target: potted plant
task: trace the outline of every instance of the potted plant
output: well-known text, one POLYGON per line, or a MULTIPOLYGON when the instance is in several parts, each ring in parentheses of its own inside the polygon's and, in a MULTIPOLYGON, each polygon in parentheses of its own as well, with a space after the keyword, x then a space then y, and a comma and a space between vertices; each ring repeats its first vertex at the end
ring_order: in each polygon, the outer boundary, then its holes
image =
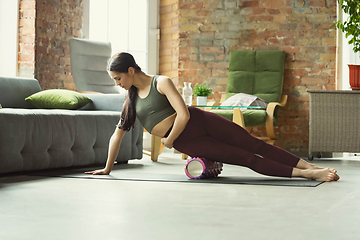
POLYGON ((200 84, 196 83, 193 89, 193 93, 197 98, 197 105, 207 105, 207 97, 209 97, 210 96, 212 92, 212 88, 208 87, 205 83, 200 84))
MULTIPOLYGON (((348 19, 342 23, 340 20, 336 22, 336 26, 344 32, 346 38, 352 36, 348 43, 353 45, 353 50, 355 53, 360 51, 360 27, 359 29, 360 23, 360 9, 359 0, 337 0, 340 6, 345 13, 349 15, 348 19)), ((353 90, 360 90, 360 65, 349 65, 349 72, 350 74, 349 79, 350 85, 353 90)))

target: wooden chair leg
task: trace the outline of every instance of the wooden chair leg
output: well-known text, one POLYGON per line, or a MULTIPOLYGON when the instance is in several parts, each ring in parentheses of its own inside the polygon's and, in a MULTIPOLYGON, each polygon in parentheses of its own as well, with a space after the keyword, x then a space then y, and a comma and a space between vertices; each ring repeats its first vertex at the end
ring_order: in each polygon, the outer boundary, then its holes
MULTIPOLYGON (((155 162, 158 160, 158 156, 162 153, 164 149, 164 145, 161 142, 161 138, 153 135, 151 135, 151 152, 143 150, 143 153, 149 156, 151 156, 151 160, 155 162)), ((147 132, 145 128, 142 130, 145 132, 147 132)))
POLYGON ((241 113, 240 108, 234 108, 233 113, 233 122, 237 123, 239 125, 244 128, 245 128, 244 118, 242 112, 241 113))
POLYGON ((161 138, 154 135, 151 135, 151 159, 152 161, 156 161, 158 160, 158 156, 163 152, 164 148, 164 147, 161 143, 161 138))

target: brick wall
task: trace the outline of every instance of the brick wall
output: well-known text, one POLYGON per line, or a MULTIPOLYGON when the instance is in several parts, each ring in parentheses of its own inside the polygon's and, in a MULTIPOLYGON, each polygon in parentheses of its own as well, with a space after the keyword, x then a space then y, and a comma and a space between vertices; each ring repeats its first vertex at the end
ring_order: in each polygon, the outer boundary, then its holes
POLYGON ((178 85, 178 81, 179 45, 179 31, 178 0, 160 0, 160 28, 161 30, 159 56, 159 68, 160 74, 168 76, 178 85))
POLYGON ((65 89, 76 90, 71 73, 70 64, 70 58, 69 39, 72 37, 81 37, 82 33, 81 31, 82 27, 83 5, 81 0, 20 0, 19 11, 19 43, 18 66, 18 75, 22 77, 37 78, 43 90, 48 89, 61 88, 65 89))
MULTIPOLYGON (((207 82, 212 86, 215 99, 225 92, 227 80, 229 51, 234 50, 272 49, 286 51, 286 65, 284 85, 284 93, 289 95, 289 103, 280 115, 280 125, 277 129, 278 135, 284 140, 287 149, 293 152, 306 152, 308 145, 308 122, 309 96, 306 89, 336 89, 336 32, 335 28, 336 14, 336 0, 169 0, 160 0, 160 20, 161 30, 160 53, 160 73, 171 77, 181 90, 184 81, 197 82, 207 82)), ((19 76, 37 77, 43 89, 59 88, 76 89, 70 73, 70 65, 68 40, 72 37, 81 37, 82 13, 82 0, 20 0, 19 39, 19 76)), ((255 128, 255 133, 263 132, 264 128, 255 128)))
POLYGON ((36 1, 34 0, 20 0, 19 5, 19 41, 18 64, 18 76, 24 77, 34 78, 35 62, 35 17, 36 13, 35 9, 36 1))
MULTIPOLYGON (((221 94, 225 92, 227 82, 229 54, 231 50, 250 50, 261 49, 286 51, 286 66, 283 93, 289 95, 289 100, 286 108, 280 112, 280 123, 276 130, 280 138, 284 140, 286 149, 298 153, 306 154, 308 147, 309 96, 306 89, 336 89, 336 31, 335 27, 336 15, 336 0, 177 0, 179 5, 179 35, 180 39, 179 54, 178 87, 182 87, 184 81, 197 82, 207 82, 212 86, 215 98, 220 98, 221 94)), ((265 128, 255 128, 254 133, 262 135, 265 128)), ((174 5, 177 1, 171 1, 174 5)))
POLYGON ((81 0, 37 0, 36 9, 36 53, 35 76, 39 81, 42 88, 43 89, 65 88, 64 89, 76 90, 76 88, 71 74, 70 61, 70 56, 69 39, 72 37, 82 37, 83 4, 81 0))

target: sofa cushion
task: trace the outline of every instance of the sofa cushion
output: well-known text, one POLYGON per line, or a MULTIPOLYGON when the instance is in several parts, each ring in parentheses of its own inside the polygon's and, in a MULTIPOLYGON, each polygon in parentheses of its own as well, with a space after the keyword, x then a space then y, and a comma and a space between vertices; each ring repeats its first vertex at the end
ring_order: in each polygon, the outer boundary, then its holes
POLYGON ((69 40, 71 65, 71 72, 78 92, 79 91, 92 91, 104 93, 120 93, 124 94, 125 90, 116 85, 114 79, 111 78, 107 72, 107 67, 108 59, 111 58, 111 44, 108 42, 99 42, 86 39, 72 38, 69 40))
POLYGON ((226 94, 226 99, 240 92, 253 95, 263 99, 267 102, 279 102, 282 92, 284 70, 285 52, 283 51, 260 50, 254 51, 238 51, 234 50, 230 52, 229 69, 229 73, 226 94))
POLYGON ((90 94, 84 93, 84 95, 85 95, 91 99, 91 102, 87 104, 79 110, 98 110, 117 111, 121 111, 124 103, 125 102, 125 98, 126 96, 122 94, 90 94))
POLYGON ((24 99, 33 105, 39 108, 48 109, 76 109, 80 108, 84 106, 92 100, 84 95, 80 93, 74 91, 62 89, 54 89, 50 90, 45 90, 34 94, 24 99))
MULTIPOLYGON (((93 164, 99 164, 103 166, 107 159, 109 140, 114 131, 119 120, 120 112, 114 111, 79 111, 56 109, 51 110, 39 109, 25 109, 3 108, 0 112, 0 174, 4 173, 57 168, 79 166, 83 166, 93 164)), ((135 120, 135 128, 125 133, 116 162, 123 162, 132 159, 141 159, 143 146, 143 129, 139 121, 135 120)))
MULTIPOLYGON (((244 122, 246 127, 263 126, 265 126, 266 118, 266 110, 243 110, 242 113, 244 117, 244 122)), ((233 110, 213 109, 215 110, 211 110, 211 112, 218 114, 226 118, 231 121, 233 120, 233 110)), ((277 125, 279 119, 275 118, 274 119, 274 125, 277 125)))
MULTIPOLYGON (((262 99, 267 102, 279 102, 282 94, 284 71, 285 52, 283 51, 262 50, 250 51, 240 51, 234 50, 230 52, 228 81, 226 91, 226 100, 236 94, 241 93, 250 94, 262 99)), ((266 110, 253 110, 247 109, 242 112, 244 117, 245 127, 257 126, 265 126, 266 114, 266 110)), ((211 110, 214 112, 232 121, 233 114, 233 110, 211 110)), ((278 109, 275 109, 274 124, 277 125, 278 109)))
POLYGON ((0 102, 3 108, 28 108, 32 109, 36 107, 25 101, 25 98, 37 92, 41 91, 41 87, 36 79, 25 78, 15 77, 0 77, 0 102))

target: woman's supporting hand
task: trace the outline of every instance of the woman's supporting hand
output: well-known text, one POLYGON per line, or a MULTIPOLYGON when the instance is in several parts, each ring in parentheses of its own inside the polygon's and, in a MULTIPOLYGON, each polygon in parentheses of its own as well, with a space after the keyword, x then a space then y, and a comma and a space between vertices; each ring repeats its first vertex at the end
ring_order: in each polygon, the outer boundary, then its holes
POLYGON ((119 151, 121 142, 123 137, 125 133, 123 130, 116 127, 116 128, 113 134, 110 139, 109 145, 108 156, 105 168, 98 170, 87 172, 84 173, 86 174, 99 175, 109 175, 111 171, 119 151))
POLYGON ((161 141, 164 146, 170 149, 173 148, 173 143, 177 138, 181 134, 185 128, 190 118, 190 114, 186 105, 182 97, 179 93, 173 82, 170 78, 166 77, 159 77, 157 80, 157 88, 160 93, 165 95, 173 108, 176 112, 176 116, 173 125, 172 129, 167 137, 168 138, 162 138, 161 141))
POLYGON ((162 138, 161 141, 162 144, 166 147, 170 149, 173 148, 173 141, 171 141, 167 138, 162 138))
POLYGON ((110 171, 109 171, 104 168, 105 169, 96 170, 88 172, 85 172, 85 174, 100 175, 109 175, 110 171))

